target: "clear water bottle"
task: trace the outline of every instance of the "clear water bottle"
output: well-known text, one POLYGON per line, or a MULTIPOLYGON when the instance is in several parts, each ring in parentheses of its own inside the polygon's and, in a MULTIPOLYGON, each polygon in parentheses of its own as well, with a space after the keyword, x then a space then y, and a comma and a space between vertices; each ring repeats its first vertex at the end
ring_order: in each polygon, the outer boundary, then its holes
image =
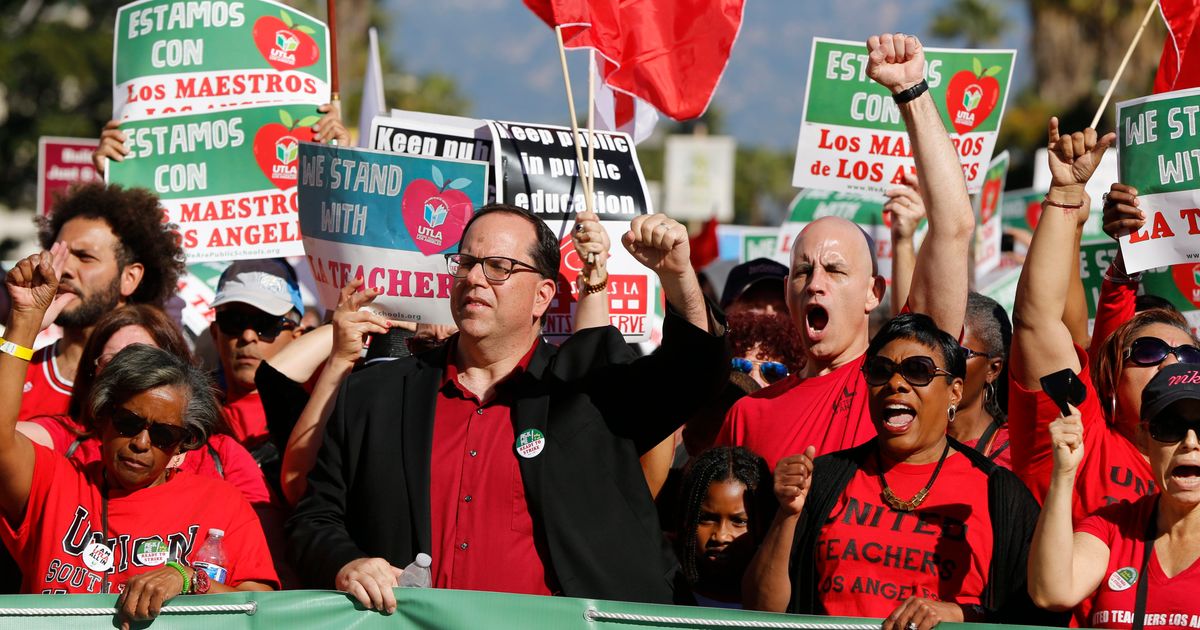
POLYGON ((224 533, 222 529, 213 528, 208 530, 207 537, 203 545, 194 557, 193 566, 195 570, 207 573, 211 581, 224 584, 228 576, 226 557, 222 543, 224 533))
POLYGON ((405 588, 430 588, 432 585, 431 572, 430 568, 432 560, 430 556, 424 553, 418 553, 414 561, 404 568, 403 572, 399 580, 399 586, 405 588))

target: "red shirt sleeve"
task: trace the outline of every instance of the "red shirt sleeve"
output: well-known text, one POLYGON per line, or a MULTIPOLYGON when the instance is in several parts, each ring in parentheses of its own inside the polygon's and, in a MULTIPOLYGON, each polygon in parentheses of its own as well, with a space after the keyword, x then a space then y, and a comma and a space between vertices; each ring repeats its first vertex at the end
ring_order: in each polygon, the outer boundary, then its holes
POLYGON ((41 427, 50 435, 53 446, 53 450, 65 456, 71 444, 79 437, 67 424, 75 424, 68 416, 37 416, 27 420, 41 427))
POLYGON ((23 566, 29 566, 21 561, 28 560, 25 556, 32 552, 28 547, 31 537, 30 514, 43 514, 46 510, 47 497, 59 473, 72 472, 68 460, 41 445, 33 443, 35 457, 32 480, 23 519, 15 523, 0 514, 0 537, 14 558, 23 566))
POLYGON ((1115 534, 1119 531, 1122 510, 1129 505, 1119 503, 1101 508, 1092 514, 1077 522, 1074 528, 1075 533, 1086 533, 1094 536, 1107 544, 1111 544, 1115 534))
POLYGON ((1136 312, 1136 297, 1138 284, 1134 282, 1114 282, 1106 276, 1101 285, 1088 355, 1091 360, 1096 360, 1101 345, 1119 326, 1134 316, 1136 312))

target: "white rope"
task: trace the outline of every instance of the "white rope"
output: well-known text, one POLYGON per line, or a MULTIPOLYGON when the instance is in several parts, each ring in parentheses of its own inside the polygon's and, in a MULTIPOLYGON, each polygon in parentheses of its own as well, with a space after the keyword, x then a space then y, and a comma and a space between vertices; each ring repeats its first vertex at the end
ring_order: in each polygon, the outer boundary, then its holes
MULTIPOLYGON (((90 608, 0 608, 0 617, 74 616, 114 616, 118 611, 114 608, 95 607, 90 608)), ((169 605, 162 608, 159 614, 202 614, 243 613, 249 615, 255 614, 257 609, 257 603, 252 601, 243 604, 199 605, 169 605)))
POLYGON ((588 621, 616 621, 685 626, 744 628, 765 628, 785 630, 879 630, 880 624, 842 623, 825 622, 821 623, 801 622, 783 622, 752 620, 727 620, 660 616, 604 612, 589 608, 584 615, 588 621))

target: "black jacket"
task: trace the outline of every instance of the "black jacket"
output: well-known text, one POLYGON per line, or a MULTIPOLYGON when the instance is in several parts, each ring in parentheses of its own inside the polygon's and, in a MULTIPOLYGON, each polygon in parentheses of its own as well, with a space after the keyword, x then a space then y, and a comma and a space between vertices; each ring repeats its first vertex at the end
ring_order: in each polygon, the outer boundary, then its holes
MULTIPOLYGON (((564 596, 671 603, 680 579, 677 561, 663 537, 638 457, 670 435, 728 377, 729 357, 724 338, 702 331, 671 312, 664 323, 663 345, 654 353, 631 362, 614 363, 612 358, 628 356, 622 339, 614 328, 590 329, 577 333, 559 348, 542 342, 515 387, 512 418, 515 436, 533 427, 545 434, 546 446, 539 456, 518 459, 529 508, 544 563, 551 569, 564 596)), ((342 386, 304 497, 288 522, 293 563, 312 587, 332 588, 337 571, 351 560, 380 556, 399 568, 408 564, 418 552, 431 552, 430 461, 434 408, 447 359, 444 348, 355 373, 342 386)))
MULTIPOLYGON (((1032 625, 1062 625, 1066 617, 1038 609, 1032 602, 1027 591, 1027 564, 1029 547, 1039 514, 1039 506, 1029 491, 1012 472, 996 464, 980 453, 948 437, 951 446, 969 459, 974 466, 986 474, 988 479, 988 507, 993 536, 992 559, 982 600, 987 622, 1032 625)), ((859 446, 826 455, 815 459, 811 489, 796 530, 789 568, 793 590, 788 612, 800 614, 822 614, 818 596, 815 555, 820 531, 829 518, 839 498, 865 459, 872 456, 877 447, 874 439, 859 446)))

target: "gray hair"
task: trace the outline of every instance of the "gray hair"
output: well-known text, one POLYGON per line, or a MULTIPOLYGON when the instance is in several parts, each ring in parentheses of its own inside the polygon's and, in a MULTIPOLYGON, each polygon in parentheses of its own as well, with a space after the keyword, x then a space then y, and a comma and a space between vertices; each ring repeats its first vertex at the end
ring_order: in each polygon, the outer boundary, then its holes
POLYGON ((203 445, 222 423, 221 411, 211 379, 202 371, 169 352, 146 344, 131 344, 117 353, 97 377, 85 407, 84 426, 98 435, 97 418, 103 418, 116 407, 139 393, 159 387, 177 387, 183 390, 188 398, 184 411, 183 424, 191 436, 181 444, 181 451, 193 450, 203 445))

